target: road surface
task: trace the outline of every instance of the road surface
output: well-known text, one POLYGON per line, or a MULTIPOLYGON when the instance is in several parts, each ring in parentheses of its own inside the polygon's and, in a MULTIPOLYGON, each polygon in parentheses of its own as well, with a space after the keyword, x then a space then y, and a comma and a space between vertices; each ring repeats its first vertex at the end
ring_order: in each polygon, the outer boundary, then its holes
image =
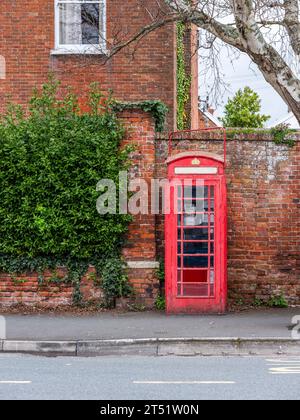
POLYGON ((83 400, 87 399, 98 400, 123 399, 128 400, 153 400, 162 399, 171 400, 175 399, 194 400, 219 399, 225 400, 238 399, 269 399, 273 400, 284 399, 300 399, 300 358, 220 357, 192 357, 188 358, 180 357, 112 357, 90 358, 71 358, 67 357, 51 358, 16 355, 0 355, 0 399, 34 399, 83 400))

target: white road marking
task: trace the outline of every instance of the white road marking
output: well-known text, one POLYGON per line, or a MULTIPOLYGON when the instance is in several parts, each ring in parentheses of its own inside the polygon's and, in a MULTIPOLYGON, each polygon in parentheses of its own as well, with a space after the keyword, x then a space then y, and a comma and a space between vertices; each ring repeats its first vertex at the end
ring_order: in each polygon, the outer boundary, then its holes
POLYGON ((270 368, 269 371, 272 374, 300 374, 300 366, 291 366, 287 367, 282 367, 274 368, 270 368))
POLYGON ((300 359, 294 360, 289 360, 273 359, 267 359, 266 361, 271 363, 274 364, 291 364, 289 363, 295 364, 299 363, 300 365, 300 359))
POLYGON ((0 384, 30 384, 33 382, 31 381, 0 381, 0 384))
POLYGON ((223 385, 231 385, 236 384, 236 382, 230 381, 133 381, 134 384, 152 384, 157 385, 164 384, 162 385, 169 384, 173 384, 178 385, 176 384, 182 385, 180 384, 187 385, 201 384, 208 385, 218 384, 223 385))
POLYGON ((300 374, 300 359, 295 360, 287 359, 267 359, 266 361, 270 363, 269 365, 268 363, 269 369, 269 374, 274 375, 287 375, 300 374))

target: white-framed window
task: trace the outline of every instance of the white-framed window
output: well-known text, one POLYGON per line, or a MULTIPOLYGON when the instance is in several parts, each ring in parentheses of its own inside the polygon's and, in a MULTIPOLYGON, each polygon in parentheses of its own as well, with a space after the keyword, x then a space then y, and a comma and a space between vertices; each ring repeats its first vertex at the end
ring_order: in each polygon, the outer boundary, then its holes
POLYGON ((106 0, 55 0, 55 52, 70 54, 83 53, 100 54, 106 52, 106 0))

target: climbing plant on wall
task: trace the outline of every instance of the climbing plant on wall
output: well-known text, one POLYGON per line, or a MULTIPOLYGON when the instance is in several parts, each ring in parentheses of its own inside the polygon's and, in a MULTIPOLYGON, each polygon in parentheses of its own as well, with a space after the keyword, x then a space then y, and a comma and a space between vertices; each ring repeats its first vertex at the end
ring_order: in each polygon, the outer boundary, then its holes
POLYGON ((188 116, 186 110, 186 106, 190 98, 191 78, 186 72, 185 55, 184 39, 186 27, 184 23, 180 22, 177 25, 177 129, 182 130, 186 129, 188 124, 188 116))
POLYGON ((124 134, 123 129, 110 106, 110 102, 105 100, 95 84, 89 94, 89 111, 79 113, 77 97, 69 92, 59 98, 59 83, 52 81, 43 86, 42 91, 36 91, 30 101, 29 113, 24 113, 19 106, 10 105, 6 113, 1 116, 0 127, 0 270, 14 275, 34 270, 40 274, 40 283, 43 284, 43 273, 45 269, 55 270, 59 266, 67 266, 69 275, 60 281, 72 283, 74 287, 74 302, 81 302, 80 281, 90 265, 95 266, 102 281, 101 285, 104 291, 107 302, 112 302, 114 298, 128 294, 130 290, 120 252, 130 219, 128 215, 98 215, 96 208, 96 202, 99 194, 96 190, 97 182, 102 179, 113 179, 118 189, 119 172, 128 168, 129 149, 120 150, 120 144, 124 134))

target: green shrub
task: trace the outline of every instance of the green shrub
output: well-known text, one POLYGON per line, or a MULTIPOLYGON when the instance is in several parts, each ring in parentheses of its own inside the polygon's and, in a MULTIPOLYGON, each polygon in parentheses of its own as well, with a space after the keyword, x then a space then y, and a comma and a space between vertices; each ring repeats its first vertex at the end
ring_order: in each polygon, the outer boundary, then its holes
POLYGON ((127 169, 129 149, 120 150, 120 145, 123 135, 123 130, 110 106, 109 101, 105 102, 95 84, 90 90, 90 112, 79 113, 76 97, 69 92, 58 100, 59 83, 51 82, 43 86, 42 92, 35 92, 30 102, 29 115, 25 115, 20 107, 11 105, 6 114, 1 116, 0 129, 0 270, 12 273, 22 273, 28 271, 36 271, 41 273, 47 268, 55 269, 59 265, 66 265, 70 272, 68 279, 74 286, 74 301, 80 302, 80 279, 85 273, 89 264, 95 265, 99 273, 104 272, 103 288, 108 298, 127 293, 126 281, 121 266, 120 259, 121 249, 130 218, 126 215, 98 215, 96 208, 96 202, 99 194, 96 190, 97 181, 107 178, 114 180, 117 186, 119 171, 127 169), (110 278, 106 275, 109 266, 110 278))
POLYGON ((165 310, 166 306, 166 301, 164 296, 160 295, 157 296, 159 297, 157 297, 155 302, 155 306, 157 310, 161 310, 161 311, 165 310))
POLYGON ((289 306, 287 301, 283 295, 278 295, 280 296, 275 296, 271 297, 269 301, 268 300, 268 305, 269 307, 278 308, 288 308, 288 306, 289 306))

